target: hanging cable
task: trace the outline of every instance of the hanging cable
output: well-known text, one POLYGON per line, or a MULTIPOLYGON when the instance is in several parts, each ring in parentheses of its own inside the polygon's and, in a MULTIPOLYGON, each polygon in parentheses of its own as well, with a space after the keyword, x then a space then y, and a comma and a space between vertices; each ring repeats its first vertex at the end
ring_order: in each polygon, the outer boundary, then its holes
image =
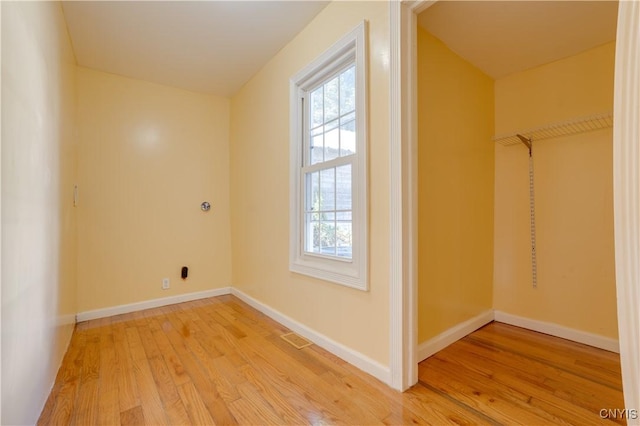
POLYGON ((519 134, 515 135, 526 145, 529 151, 529 193, 530 215, 530 231, 531 253, 532 277, 532 284, 533 288, 537 288, 537 266, 536 243, 536 231, 535 208, 534 181, 533 156, 532 155, 532 140, 525 137, 519 134))

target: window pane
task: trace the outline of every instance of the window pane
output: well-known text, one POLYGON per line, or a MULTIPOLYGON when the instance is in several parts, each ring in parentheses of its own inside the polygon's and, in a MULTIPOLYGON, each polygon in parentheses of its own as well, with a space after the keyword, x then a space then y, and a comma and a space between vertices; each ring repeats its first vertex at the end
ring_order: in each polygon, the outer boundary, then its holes
POLYGON ((352 258, 352 222, 337 222, 336 229, 336 253, 338 257, 352 258))
POLYGON ((348 165, 342 166, 336 168, 337 179, 336 188, 336 210, 352 210, 352 201, 351 166, 349 163, 348 165))
POLYGON ((321 232, 321 222, 311 222, 311 231, 312 235, 311 246, 309 250, 314 253, 321 253, 320 241, 321 237, 320 238, 321 232))
POLYGON ((306 203, 305 210, 309 212, 314 211, 318 211, 319 209, 320 188, 319 185, 319 172, 307 173, 305 178, 307 187, 306 194, 306 203))
POLYGON ((321 221, 320 240, 320 249, 322 254, 335 255, 336 238, 335 227, 335 221, 321 221))
POLYGON ((320 220, 331 222, 333 223, 335 221, 336 217, 336 213, 334 212, 321 212, 323 213, 319 213, 320 220))
POLYGON ((314 252, 313 240, 314 230, 318 221, 317 213, 305 213, 304 242, 305 240, 304 246, 304 250, 308 252, 314 252))
POLYGON ((311 123, 310 128, 313 128, 323 124, 323 112, 324 108, 323 101, 323 86, 322 86, 312 92, 310 98, 310 121, 311 123))
POLYGON ((355 66, 352 67, 343 72, 340 76, 340 115, 343 115, 355 109, 355 66))
POLYGON ((324 157, 324 161, 328 161, 339 157, 339 136, 340 130, 338 127, 338 120, 335 120, 325 126, 325 142, 324 157))
POLYGON ((346 212, 338 212, 336 213, 336 217, 337 221, 349 221, 349 223, 352 219, 352 212, 350 211, 346 212))
POLYGON ((340 156, 345 156, 355 154, 356 150, 356 140, 355 121, 350 121, 341 125, 340 130, 340 156))
POLYGON ((338 117, 339 115, 339 78, 335 77, 324 85, 324 119, 325 123, 338 117))
POLYGON ((340 120, 342 124, 344 124, 351 121, 354 121, 356 117, 355 112, 356 111, 353 111, 341 116, 340 120))
POLYGON ((320 171, 320 211, 331 211, 335 210, 335 168, 332 168, 320 171))
POLYGON ((322 131, 322 127, 316 129, 311 131, 310 138, 309 164, 313 165, 324 161, 323 153, 324 149, 323 145, 324 135, 322 131))

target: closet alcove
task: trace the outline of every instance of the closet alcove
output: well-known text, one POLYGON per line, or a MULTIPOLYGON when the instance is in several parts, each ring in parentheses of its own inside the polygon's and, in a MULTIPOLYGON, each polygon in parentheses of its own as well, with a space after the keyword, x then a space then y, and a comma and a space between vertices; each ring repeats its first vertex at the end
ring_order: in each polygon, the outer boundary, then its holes
POLYGON ((490 318, 514 324, 543 325, 594 338, 592 344, 613 351, 617 345, 617 322, 614 259, 612 162, 613 88, 617 2, 449 2, 437 2, 418 15, 418 96, 418 327, 419 359, 432 355, 435 341, 464 324, 481 324, 490 318), (531 161, 525 141, 532 141, 531 161))

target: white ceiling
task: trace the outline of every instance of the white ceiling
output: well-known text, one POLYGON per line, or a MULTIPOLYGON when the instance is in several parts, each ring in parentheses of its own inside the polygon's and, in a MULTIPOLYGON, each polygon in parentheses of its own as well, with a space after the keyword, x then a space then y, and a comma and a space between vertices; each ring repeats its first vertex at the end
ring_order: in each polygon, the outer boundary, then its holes
POLYGON ((230 96, 237 92, 244 84, 320 12, 329 3, 324 1, 67 1, 62 4, 78 65, 130 77, 221 96, 230 96))
POLYGON ((614 40, 616 35, 617 1, 439 1, 417 16, 419 25, 441 40, 452 50, 494 79, 570 56, 614 40))

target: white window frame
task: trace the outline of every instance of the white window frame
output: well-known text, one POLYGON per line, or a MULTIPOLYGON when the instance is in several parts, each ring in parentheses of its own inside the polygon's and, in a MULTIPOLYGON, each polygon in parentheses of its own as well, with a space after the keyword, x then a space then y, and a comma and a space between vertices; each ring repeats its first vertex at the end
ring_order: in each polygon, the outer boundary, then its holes
POLYGON ((290 81, 290 267, 291 271, 365 291, 368 291, 368 184, 367 125, 368 121, 367 80, 368 73, 367 22, 363 21, 316 59, 293 76, 290 81), (307 99, 311 90, 343 70, 350 63, 355 64, 356 122, 356 152, 348 162, 352 167, 352 259, 347 259, 304 252, 304 225, 305 188, 303 168, 306 143, 306 118, 302 99, 307 99))

